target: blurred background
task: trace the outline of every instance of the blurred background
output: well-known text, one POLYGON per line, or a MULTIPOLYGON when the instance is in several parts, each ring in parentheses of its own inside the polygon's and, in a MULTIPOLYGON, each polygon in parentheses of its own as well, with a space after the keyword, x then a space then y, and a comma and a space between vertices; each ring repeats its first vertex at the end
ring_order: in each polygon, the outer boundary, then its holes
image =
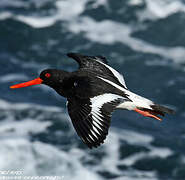
POLYGON ((71 179, 76 180, 103 180, 107 179, 124 180, 185 180, 185 97, 185 0, 48 0, 0 0, 0 114, 0 170, 22 170, 24 175, 40 176, 51 175, 63 176, 65 180, 71 179), (166 105, 176 110, 176 115, 167 115, 162 122, 152 119, 143 117, 135 112, 123 111, 117 111, 113 114, 111 127, 105 143, 99 148, 90 150, 80 140, 73 128, 65 106, 66 100, 58 95, 51 88, 44 86, 35 86, 27 88, 12 90, 8 89, 10 85, 36 78, 44 68, 58 68, 73 72, 77 67, 76 62, 66 56, 66 52, 76 52, 91 55, 102 55, 108 58, 109 64, 123 74, 129 89, 160 104, 166 105))

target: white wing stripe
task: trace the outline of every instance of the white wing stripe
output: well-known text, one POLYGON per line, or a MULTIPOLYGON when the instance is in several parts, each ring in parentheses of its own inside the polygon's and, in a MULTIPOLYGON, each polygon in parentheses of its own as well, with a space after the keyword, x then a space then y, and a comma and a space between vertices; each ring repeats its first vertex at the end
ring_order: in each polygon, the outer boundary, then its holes
POLYGON ((93 121, 93 125, 94 125, 98 128, 103 131, 99 124, 95 121, 93 121))
POLYGON ((98 78, 99 78, 108 83, 120 90, 124 92, 127 91, 127 90, 120 86, 111 81, 104 78, 98 76, 98 78))
POLYGON ((90 130, 93 135, 98 139, 97 135, 91 130, 90 130))
MULTIPOLYGON (((148 99, 143 97, 131 92, 116 84, 115 83, 101 77, 97 77, 99 78, 115 87, 122 91, 128 95, 130 100, 132 100, 132 102, 133 102, 135 106, 148 108, 149 109, 153 109, 149 106, 153 104, 155 104, 150 100, 148 99)), ((118 107, 125 106, 121 104, 119 105, 118 106, 118 107)), ((124 102, 123 104, 125 104, 124 102)))
POLYGON ((94 140, 94 139, 89 133, 88 135, 93 142, 94 140))
POLYGON ((122 75, 114 69, 106 64, 102 63, 104 62, 98 61, 99 62, 108 68, 118 80, 126 89, 126 84, 124 79, 122 75))
MULTIPOLYGON (((93 129, 97 134, 102 135, 100 133, 95 126, 93 126, 93 129)), ((94 123, 93 122, 93 124, 94 124, 94 123)))
MULTIPOLYGON (((118 99, 122 98, 123 100, 123 97, 115 94, 110 93, 106 93, 98 96, 94 96, 96 97, 90 98, 90 99, 92 106, 91 104, 92 110, 92 111, 101 113, 99 111, 100 109, 104 104, 115 100, 118 99)), ((104 79, 103 77, 102 79, 104 79)))
POLYGON ((107 94, 104 94, 90 98, 91 106, 91 111, 93 122, 92 122, 94 126, 93 125, 93 129, 96 133, 100 134, 98 130, 98 129, 102 131, 104 131, 100 125, 100 123, 101 125, 103 121, 102 119, 103 115, 101 114, 100 110, 104 104, 115 100, 117 99, 124 98, 122 97, 121 96, 109 93, 105 93, 107 94))
POLYGON ((97 119, 101 121, 103 120, 101 118, 103 117, 100 113, 92 112, 93 116, 97 119))
POLYGON ((100 114, 100 110, 96 111, 92 111, 92 114, 98 118, 102 118, 103 117, 101 113, 100 114))

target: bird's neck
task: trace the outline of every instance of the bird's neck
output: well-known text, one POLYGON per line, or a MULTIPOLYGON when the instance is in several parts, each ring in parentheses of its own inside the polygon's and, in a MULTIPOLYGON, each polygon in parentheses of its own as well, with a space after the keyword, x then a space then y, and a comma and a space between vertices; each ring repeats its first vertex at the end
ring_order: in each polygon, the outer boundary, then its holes
POLYGON ((50 84, 50 87, 54 89, 57 93, 65 97, 67 97, 70 89, 66 89, 66 81, 68 85, 69 80, 71 76, 71 73, 70 72, 62 71, 61 71, 59 75, 58 73, 57 82, 58 83, 54 83, 50 84))

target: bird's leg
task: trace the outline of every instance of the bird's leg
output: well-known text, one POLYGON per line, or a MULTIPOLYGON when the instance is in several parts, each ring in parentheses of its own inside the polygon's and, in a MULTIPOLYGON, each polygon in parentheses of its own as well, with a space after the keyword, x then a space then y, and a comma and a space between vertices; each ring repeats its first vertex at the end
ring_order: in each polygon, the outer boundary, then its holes
POLYGON ((162 121, 162 119, 154 114, 156 114, 156 113, 149 110, 141 110, 137 108, 133 109, 138 113, 144 116, 154 118, 158 120, 162 121))

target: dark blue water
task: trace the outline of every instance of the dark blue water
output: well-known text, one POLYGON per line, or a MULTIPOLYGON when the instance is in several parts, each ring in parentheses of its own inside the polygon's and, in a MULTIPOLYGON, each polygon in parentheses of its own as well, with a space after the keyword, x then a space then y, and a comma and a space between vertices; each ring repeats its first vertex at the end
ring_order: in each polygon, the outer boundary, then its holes
POLYGON ((185 93, 185 1, 181 0, 97 0, 93 1, 89 0, 42 0, 0 0, 0 95, 0 139, 1 143, 0 154, 0 171, 7 170, 21 170, 24 175, 37 176, 59 176, 64 180, 72 179, 77 180, 81 179, 94 180, 108 179, 123 180, 181 180, 185 179, 185 93), (73 128, 65 107, 66 100, 44 85, 14 90, 9 89, 10 85, 36 78, 44 68, 58 68, 70 71, 76 70, 77 66, 73 60, 66 57, 66 52, 77 52, 92 55, 102 55, 108 58, 109 64, 123 74, 129 89, 160 104, 166 105, 176 110, 176 115, 166 115, 162 122, 140 116, 134 112, 124 111, 117 111, 113 114, 111 126, 108 137, 103 145, 96 149, 90 150, 81 142, 73 128))

